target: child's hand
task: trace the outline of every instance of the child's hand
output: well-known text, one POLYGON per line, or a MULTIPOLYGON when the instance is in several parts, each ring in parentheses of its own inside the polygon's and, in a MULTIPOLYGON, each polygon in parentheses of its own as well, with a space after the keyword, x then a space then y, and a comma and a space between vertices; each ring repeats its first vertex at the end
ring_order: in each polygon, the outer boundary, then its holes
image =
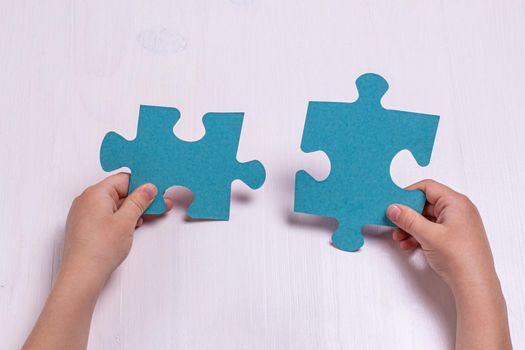
POLYGON ((431 180, 426 180, 408 187, 408 189, 419 189, 425 193, 427 202, 422 215, 403 205, 393 204, 387 210, 387 216, 400 228, 393 231, 393 239, 399 243, 401 249, 412 250, 420 244, 429 264, 451 288, 455 298, 457 315, 456 350, 512 349, 509 333, 506 306, 494 265, 491 251, 480 215, 472 202, 465 196, 443 185, 431 180))
MULTIPOLYGON (((74 200, 67 219, 62 270, 71 269, 92 275, 102 284, 109 276, 123 261, 127 256, 131 248, 135 229, 143 223, 142 214, 151 203, 157 194, 157 190, 153 184, 146 184, 139 187, 128 196, 129 174, 121 173, 109 177, 99 183, 88 188, 78 197, 74 200)), ((168 212, 172 207, 172 202, 165 198, 168 212)))
POLYGON ((465 196, 443 185, 432 180, 424 180, 406 188, 411 190, 420 189, 426 194, 427 202, 422 215, 404 205, 394 204, 387 209, 387 215, 399 228, 393 232, 393 240, 398 241, 401 249, 411 250, 421 245, 429 264, 453 290, 463 283, 481 282, 476 280, 491 278, 495 275, 492 255, 481 218, 474 204, 465 196))
MULTIPOLYGON (((157 189, 151 184, 142 185, 128 196, 129 174, 121 173, 109 177, 97 184, 88 188, 74 200, 67 219, 63 259, 60 272, 38 321, 22 349, 52 349, 57 350, 86 349, 92 314, 100 291, 108 278, 127 256, 131 248, 134 229, 142 224, 142 214, 151 203, 157 194, 157 189)), ((173 207, 171 200, 166 200, 167 212, 173 207)))

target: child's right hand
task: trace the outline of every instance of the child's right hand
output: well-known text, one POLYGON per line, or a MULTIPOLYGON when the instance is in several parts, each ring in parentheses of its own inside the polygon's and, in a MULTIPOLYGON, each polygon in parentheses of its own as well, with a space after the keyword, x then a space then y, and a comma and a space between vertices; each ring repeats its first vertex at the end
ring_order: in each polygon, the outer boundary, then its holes
POLYGON ((399 243, 401 249, 411 250, 420 245, 430 266, 450 287, 454 295, 457 313, 456 350, 503 350, 512 349, 505 302, 494 266, 492 254, 481 218, 476 207, 467 197, 441 184, 431 180, 425 180, 407 188, 413 190, 421 190, 425 193, 427 202, 422 215, 407 207, 399 204, 392 204, 387 210, 387 215, 399 228, 393 231, 393 239, 399 243))
POLYGON ((476 207, 466 196, 455 191, 444 185, 432 180, 424 180, 408 187, 409 190, 421 190, 426 194, 427 202, 422 215, 407 207, 399 204, 392 204, 387 211, 387 217, 399 227, 393 233, 393 239, 399 242, 400 249, 411 250, 421 245, 429 264, 453 290, 460 288, 465 284, 478 284, 493 280, 496 276, 492 255, 481 218, 476 207))

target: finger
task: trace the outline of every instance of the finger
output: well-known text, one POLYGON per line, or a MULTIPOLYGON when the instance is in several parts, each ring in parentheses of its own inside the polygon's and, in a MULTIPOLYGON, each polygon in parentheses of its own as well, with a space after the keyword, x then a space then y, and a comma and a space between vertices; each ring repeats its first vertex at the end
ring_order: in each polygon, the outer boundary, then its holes
POLYGON ((136 228, 140 227, 142 225, 144 221, 145 220, 141 217, 140 217, 137 222, 136 224, 136 228))
POLYGON ((130 175, 131 174, 122 172, 117 174, 109 176, 97 184, 96 186, 103 188, 107 190, 112 190, 116 191, 118 198, 123 198, 127 196, 129 187, 130 175))
POLYGON ((161 216, 165 215, 168 212, 173 209, 174 205, 172 200, 170 198, 164 197, 164 201, 166 205, 166 209, 163 213, 159 214, 144 214, 143 217, 145 220, 145 222, 149 222, 156 219, 161 216))
POLYGON ((416 183, 411 185, 406 188, 408 190, 420 190, 424 192, 428 202, 433 205, 437 202, 439 198, 447 195, 458 194, 454 190, 436 181, 427 179, 416 183))
POLYGON ((422 215, 426 217, 435 217, 435 208, 433 204, 427 203, 424 208, 422 212, 422 215))
POLYGON ((115 214, 121 217, 126 221, 128 221, 134 225, 142 215, 147 208, 152 202, 157 194, 157 188, 152 184, 144 184, 136 189, 125 199, 117 213, 115 214))
POLYGON ((418 247, 419 243, 417 241, 414 237, 410 237, 400 242, 399 245, 400 249, 405 250, 412 250, 418 247))
POLYGON ((407 233, 398 228, 394 230, 392 234, 392 237, 394 241, 401 241, 411 236, 407 233))
POLYGON ((389 219, 401 229, 407 233, 415 237, 415 239, 421 242, 424 241, 428 241, 435 229, 436 224, 433 223, 412 209, 403 205, 397 204, 390 205, 387 210, 387 215, 389 219))
POLYGON ((116 204, 118 205, 116 206, 118 211, 118 208, 120 208, 125 199, 126 198, 121 198, 119 199, 118 200, 116 204))
POLYGON ((164 200, 166 205, 166 209, 164 213, 168 212, 172 210, 174 206, 173 200, 170 198, 164 197, 164 200))

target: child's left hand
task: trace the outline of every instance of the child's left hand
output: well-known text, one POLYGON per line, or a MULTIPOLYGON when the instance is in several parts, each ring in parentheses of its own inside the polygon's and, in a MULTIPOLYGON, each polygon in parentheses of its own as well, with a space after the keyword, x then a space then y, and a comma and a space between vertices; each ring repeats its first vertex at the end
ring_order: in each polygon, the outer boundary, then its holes
MULTIPOLYGON (((151 204, 157 193, 156 187, 151 184, 145 184, 137 188, 128 196, 128 190, 130 175, 126 173, 120 173, 108 177, 99 183, 88 188, 74 200, 67 219, 62 270, 73 270, 94 278, 98 284, 103 285, 112 272, 122 263, 127 256, 131 248, 135 229, 143 223, 142 216, 146 208, 151 204)), ((168 212, 173 205, 170 199, 165 199, 168 212)))

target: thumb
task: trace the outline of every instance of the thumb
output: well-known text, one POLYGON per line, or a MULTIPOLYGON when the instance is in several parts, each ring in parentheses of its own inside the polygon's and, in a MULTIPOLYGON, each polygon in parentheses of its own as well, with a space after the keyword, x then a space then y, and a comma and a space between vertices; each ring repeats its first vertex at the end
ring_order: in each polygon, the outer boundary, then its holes
POLYGON ((414 237, 418 242, 428 242, 428 238, 435 230, 435 226, 436 224, 430 221, 414 210, 406 206, 398 204, 393 204, 388 207, 387 212, 387 217, 400 228, 414 237))
POLYGON ((152 202, 157 194, 157 188, 152 184, 145 184, 135 189, 125 200, 124 200, 117 213, 124 218, 124 220, 128 221, 133 225, 135 225, 137 221, 152 202))

